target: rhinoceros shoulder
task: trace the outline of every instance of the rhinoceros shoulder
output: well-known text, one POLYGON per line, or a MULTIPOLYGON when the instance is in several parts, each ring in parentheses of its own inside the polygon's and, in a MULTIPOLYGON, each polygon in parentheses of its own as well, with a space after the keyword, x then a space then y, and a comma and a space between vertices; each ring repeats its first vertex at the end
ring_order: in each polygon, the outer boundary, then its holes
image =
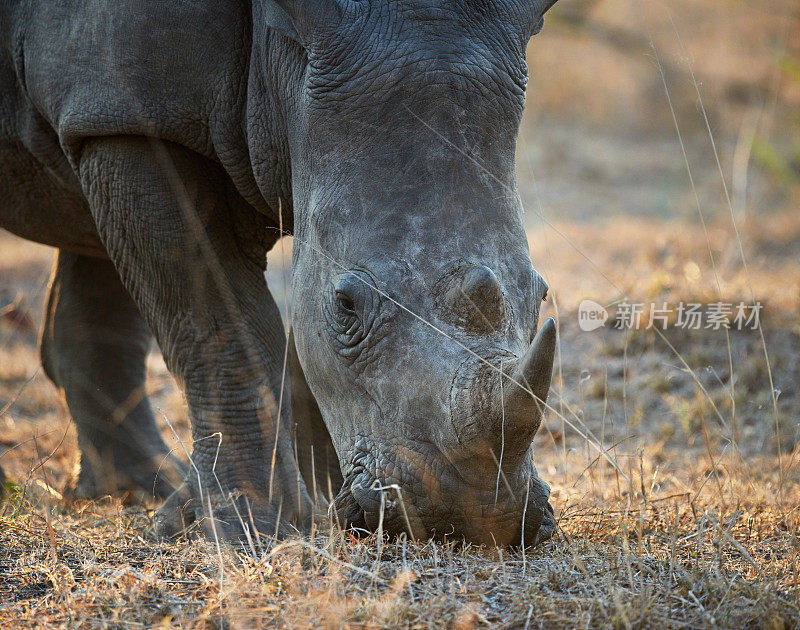
MULTIPOLYGON (((216 158, 215 126, 237 126, 231 119, 240 115, 245 97, 250 43, 250 22, 247 4, 233 0, 197 2, 177 2, 173 0, 118 0, 110 4, 102 0, 66 1, 30 0, 27 4, 29 10, 16 13, 17 27, 24 75, 20 79, 30 100, 56 132, 70 161, 74 161, 82 139, 93 136, 127 134, 155 136, 178 143, 208 157, 216 158)), ((225 129, 228 139, 237 130, 225 129)))

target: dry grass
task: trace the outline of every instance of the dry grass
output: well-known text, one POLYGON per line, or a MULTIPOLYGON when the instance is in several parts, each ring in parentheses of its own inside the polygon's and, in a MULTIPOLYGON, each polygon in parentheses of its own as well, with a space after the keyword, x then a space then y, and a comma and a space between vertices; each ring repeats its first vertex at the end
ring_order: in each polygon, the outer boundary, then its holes
MULTIPOLYGON (((790 628, 800 623, 800 555, 797 483, 779 499, 747 491, 752 484, 777 487, 775 474, 764 479, 723 466, 701 499, 694 490, 676 494, 652 491, 649 469, 627 496, 582 495, 569 487, 559 488, 563 503, 559 538, 529 553, 472 548, 454 544, 378 541, 329 530, 273 545, 265 539, 263 550, 223 547, 221 571, 216 548, 208 540, 182 540, 172 544, 154 543, 150 518, 143 509, 125 508, 113 501, 85 504, 65 510, 37 497, 10 501, 0 517, 0 625, 19 627, 60 626, 81 627, 157 625, 169 626, 394 627, 469 628, 488 625, 504 627, 743 627, 790 628)), ((613 474, 591 474, 593 485, 615 488, 613 474)))
MULTIPOLYGON (((319 523, 314 535, 234 549, 198 537, 159 544, 153 536, 150 507, 123 505, 117 498, 64 506, 59 494, 72 475, 76 456, 74 431, 57 393, 40 371, 34 328, 0 316, 0 464, 12 482, 0 507, 0 627, 443 627, 651 627, 800 628, 800 245, 800 168, 798 164, 800 78, 786 61, 800 58, 796 10, 792 2, 754 3, 672 1, 570 0, 531 44, 532 85, 520 148, 520 188, 529 211, 532 258, 552 289, 544 314, 559 317, 560 349, 549 413, 535 443, 539 473, 551 484, 560 527, 557 538, 532 551, 502 550, 352 536, 319 523), (765 304, 763 324, 770 371, 759 332, 669 331, 663 338, 651 331, 579 331, 574 310, 585 297, 607 305, 623 297, 642 302, 748 300, 752 293, 765 304), (700 82, 733 202, 728 208, 689 70, 700 82), (697 190, 691 188, 654 54, 662 65, 697 190), (735 216, 750 273, 745 273, 731 216, 735 216)), ((38 325, 53 251, 0 234, 0 309, 22 293, 38 325)), ((189 426, 182 399, 158 355, 148 364, 148 392, 188 444, 189 426)), ((273 263, 270 285, 282 305, 282 271, 273 263)))

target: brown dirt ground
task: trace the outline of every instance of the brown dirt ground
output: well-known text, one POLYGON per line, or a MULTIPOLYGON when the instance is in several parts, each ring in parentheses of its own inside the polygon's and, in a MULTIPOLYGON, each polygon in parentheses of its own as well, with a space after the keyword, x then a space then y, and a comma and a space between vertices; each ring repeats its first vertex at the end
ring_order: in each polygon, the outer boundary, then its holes
MULTIPOLYGON (((681 0, 563 0, 529 50, 532 78, 519 152, 519 185, 527 210, 532 259, 552 288, 544 313, 558 318, 561 343, 549 412, 536 440, 538 472, 551 484, 560 527, 557 538, 528 553, 423 542, 358 539, 321 523, 314 534, 274 545, 266 539, 236 549, 200 538, 158 544, 152 534, 152 505, 124 505, 117 498, 65 506, 59 497, 76 463, 75 436, 63 403, 39 367, 36 339, 53 251, 0 232, 0 309, 22 300, 0 317, 0 463, 11 481, 0 509, 0 627, 255 627, 649 627, 800 628, 800 203, 800 32, 796 2, 753 3, 681 0), (763 302, 762 331, 701 330, 580 331, 576 311, 584 298, 615 308, 621 299, 645 303, 763 302), (728 204, 691 72, 700 88, 730 197, 728 204), (675 110, 672 118, 660 69, 675 110), (675 121, 687 152, 684 161, 675 121)), ((189 431, 183 400, 156 352, 149 359, 148 392, 188 445, 189 431)), ((268 276, 282 305, 282 257, 273 254, 268 276)))

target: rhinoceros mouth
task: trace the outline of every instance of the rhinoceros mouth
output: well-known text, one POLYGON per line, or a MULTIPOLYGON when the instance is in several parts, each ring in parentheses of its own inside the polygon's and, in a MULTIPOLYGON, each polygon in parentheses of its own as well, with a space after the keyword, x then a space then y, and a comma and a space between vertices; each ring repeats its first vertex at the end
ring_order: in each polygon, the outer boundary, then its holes
POLYGON ((496 503, 487 497, 494 489, 484 494, 485 500, 475 500, 474 490, 465 486, 457 470, 449 470, 447 482, 459 481, 446 496, 436 497, 411 495, 402 488, 408 484, 384 483, 361 465, 353 467, 330 508, 332 518, 338 525, 367 535, 379 529, 391 535, 408 534, 412 539, 465 540, 477 543, 531 547, 538 545, 553 536, 556 530, 555 514, 548 500, 550 488, 533 472, 520 480, 518 491, 496 503))
POLYGON ((358 477, 363 474, 363 470, 351 472, 345 479, 342 488, 334 499, 330 506, 329 512, 335 522, 342 528, 350 528, 367 532, 367 525, 364 508, 357 500, 353 491, 353 486, 357 484, 358 477))
MULTIPOLYGON (((537 502, 531 502, 529 497, 528 505, 523 508, 523 517, 515 535, 509 544, 514 547, 528 548, 537 546, 553 537, 557 529, 557 524, 553 507, 548 501, 543 503, 537 502)), ((531 480, 531 486, 537 485, 535 480, 531 480)))

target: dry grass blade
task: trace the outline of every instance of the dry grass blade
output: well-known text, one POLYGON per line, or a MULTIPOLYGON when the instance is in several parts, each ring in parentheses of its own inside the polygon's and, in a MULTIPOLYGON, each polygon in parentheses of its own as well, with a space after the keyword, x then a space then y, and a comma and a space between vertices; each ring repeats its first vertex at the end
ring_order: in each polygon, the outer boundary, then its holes
MULTIPOLYGON (((353 628, 800 628, 800 327, 800 231, 798 166, 800 71, 796 2, 753 3, 660 1, 572 0, 557 4, 527 55, 532 82, 518 149, 518 191, 505 183, 501 195, 521 194, 533 261, 551 289, 540 315, 558 320, 557 370, 533 456, 539 475, 551 485, 558 535, 536 548, 500 549, 414 539, 420 520, 401 483, 375 482, 384 509, 394 502, 408 530, 395 539, 384 531, 399 520, 381 517, 377 533, 343 531, 331 523, 315 521, 312 533, 275 541, 276 530, 258 531, 248 496, 230 496, 218 478, 199 487, 202 525, 176 541, 156 540, 152 504, 129 505, 114 497, 66 504, 58 498, 75 474, 76 436, 57 392, 44 376, 30 323, 42 320, 41 299, 53 252, 0 232, 0 460, 6 478, 0 508, 0 628, 210 627, 353 628), (613 310, 622 299, 650 304, 764 302, 757 330, 682 329, 670 318, 668 329, 615 330, 610 322, 591 333, 580 329, 577 310, 584 299, 613 310), (246 536, 242 545, 225 542, 211 510, 231 505, 246 536)), ((227 314, 239 321, 237 297, 214 250, 166 145, 154 139, 151 144, 210 272, 209 281, 227 314)), ((182 395, 155 352, 149 358, 147 395, 161 412, 160 428, 179 440, 173 450, 201 482, 191 460, 191 433, 182 395)), ((454 151, 495 185, 499 180, 472 152, 456 148, 412 100, 407 104, 431 150, 454 151)), ((291 245, 281 238, 267 268, 267 284, 289 320, 291 245)), ((427 312, 396 303, 404 318, 429 327, 455 352, 479 354, 477 347, 427 312)), ((297 237, 294 253, 343 271, 354 263, 297 237)), ((511 486, 502 471, 510 432, 501 417, 501 446, 486 481, 497 493, 511 486)), ((279 394, 268 403, 285 415, 286 345, 279 394)), ((382 278, 369 287, 391 301, 400 294, 382 278)), ((500 379, 501 402, 508 398, 510 379, 499 365, 488 365, 500 379)), ((530 495, 520 498, 522 528, 533 515, 530 495)), ((336 496, 329 477, 325 489, 312 484, 314 498, 336 496)), ((280 207, 276 237, 293 224, 280 207)), ((378 121, 363 119, 356 124, 375 129, 378 121)))

